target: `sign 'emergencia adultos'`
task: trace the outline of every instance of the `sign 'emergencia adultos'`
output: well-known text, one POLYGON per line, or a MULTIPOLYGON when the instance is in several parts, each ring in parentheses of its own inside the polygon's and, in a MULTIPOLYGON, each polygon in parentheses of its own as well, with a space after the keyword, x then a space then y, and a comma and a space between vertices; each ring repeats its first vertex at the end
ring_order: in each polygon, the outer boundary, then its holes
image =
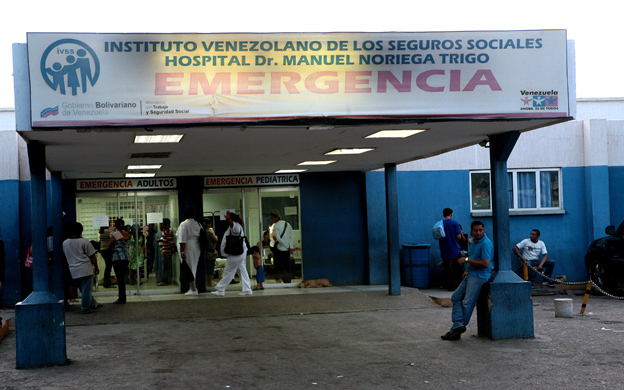
POLYGON ((309 117, 364 118, 455 118, 478 119, 507 118, 556 118, 569 116, 566 30, 406 33, 173 34, 94 34, 28 33, 32 127, 206 123, 255 121, 309 117))

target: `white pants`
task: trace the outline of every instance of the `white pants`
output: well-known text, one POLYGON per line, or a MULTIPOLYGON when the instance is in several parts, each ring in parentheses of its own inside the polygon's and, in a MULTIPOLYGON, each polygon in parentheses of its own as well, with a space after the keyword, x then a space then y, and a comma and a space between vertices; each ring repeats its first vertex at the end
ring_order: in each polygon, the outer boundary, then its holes
POLYGON ((235 276, 237 269, 242 281, 242 292, 251 292, 251 287, 250 278, 246 268, 245 261, 246 257, 245 253, 237 256, 228 256, 222 278, 216 287, 216 291, 224 292, 226 288, 230 283, 235 276))

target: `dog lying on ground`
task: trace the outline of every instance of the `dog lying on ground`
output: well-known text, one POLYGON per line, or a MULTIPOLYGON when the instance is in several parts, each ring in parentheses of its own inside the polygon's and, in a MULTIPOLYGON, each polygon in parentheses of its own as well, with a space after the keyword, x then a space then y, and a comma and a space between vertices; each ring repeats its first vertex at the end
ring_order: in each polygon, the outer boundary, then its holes
POLYGON ((331 282, 327 279, 316 279, 312 280, 303 281, 297 286, 300 288, 310 288, 325 287, 329 287, 333 286, 331 282))

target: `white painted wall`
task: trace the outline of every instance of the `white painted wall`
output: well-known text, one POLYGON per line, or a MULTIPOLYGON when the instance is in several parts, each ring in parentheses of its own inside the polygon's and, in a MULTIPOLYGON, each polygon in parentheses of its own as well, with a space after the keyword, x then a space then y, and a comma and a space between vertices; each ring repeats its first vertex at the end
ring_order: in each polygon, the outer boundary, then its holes
POLYGON ((19 169, 17 164, 18 158, 18 142, 23 141, 16 132, 4 131, 0 131, 0 180, 19 180, 19 169))
POLYGON ((15 120, 15 114, 13 109, 4 109, 0 108, 0 131, 16 131, 15 120))
MULTIPOLYGON (((576 120, 522 133, 508 161, 508 169, 526 168, 545 168, 595 166, 599 165, 624 166, 624 99, 577 100, 577 116, 576 120)), ((401 171, 438 170, 489 169, 489 150, 476 145, 429 158, 402 164, 396 168, 401 171)))
POLYGON ((602 99, 577 99, 577 114, 575 120, 596 119, 624 120, 624 98, 606 98, 602 99))

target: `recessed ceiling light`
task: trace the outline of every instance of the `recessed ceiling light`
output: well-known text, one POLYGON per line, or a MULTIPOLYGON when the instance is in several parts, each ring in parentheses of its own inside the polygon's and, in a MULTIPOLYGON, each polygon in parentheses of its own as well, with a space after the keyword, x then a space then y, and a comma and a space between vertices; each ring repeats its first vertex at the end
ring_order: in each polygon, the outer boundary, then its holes
POLYGON ((284 170, 279 170, 273 173, 298 173, 303 172, 308 170, 306 169, 282 169, 284 170))
POLYGON ((184 135, 180 134, 178 135, 139 135, 135 136, 134 143, 177 143, 181 140, 184 135))
POLYGON ((413 135, 418 133, 426 131, 425 129, 415 129, 411 130, 383 130, 370 135, 364 138, 405 138, 413 135))
POLYGON ((335 161, 337 160, 325 160, 321 161, 305 161, 298 164, 296 165, 326 165, 337 162, 335 161))
POLYGON ((318 130, 330 130, 335 128, 335 126, 333 125, 313 125, 306 128, 309 130, 315 131, 318 130))
POLYGON ((163 166, 161 165, 129 165, 127 169, 130 170, 142 170, 155 169, 159 169, 163 166))
POLYGON ((155 173, 126 173, 125 176, 127 178, 137 178, 154 177, 155 175, 155 173))
POLYGON ((342 149, 336 149, 329 152, 325 153, 325 155, 341 155, 356 154, 360 154, 374 150, 374 148, 346 148, 342 149))

